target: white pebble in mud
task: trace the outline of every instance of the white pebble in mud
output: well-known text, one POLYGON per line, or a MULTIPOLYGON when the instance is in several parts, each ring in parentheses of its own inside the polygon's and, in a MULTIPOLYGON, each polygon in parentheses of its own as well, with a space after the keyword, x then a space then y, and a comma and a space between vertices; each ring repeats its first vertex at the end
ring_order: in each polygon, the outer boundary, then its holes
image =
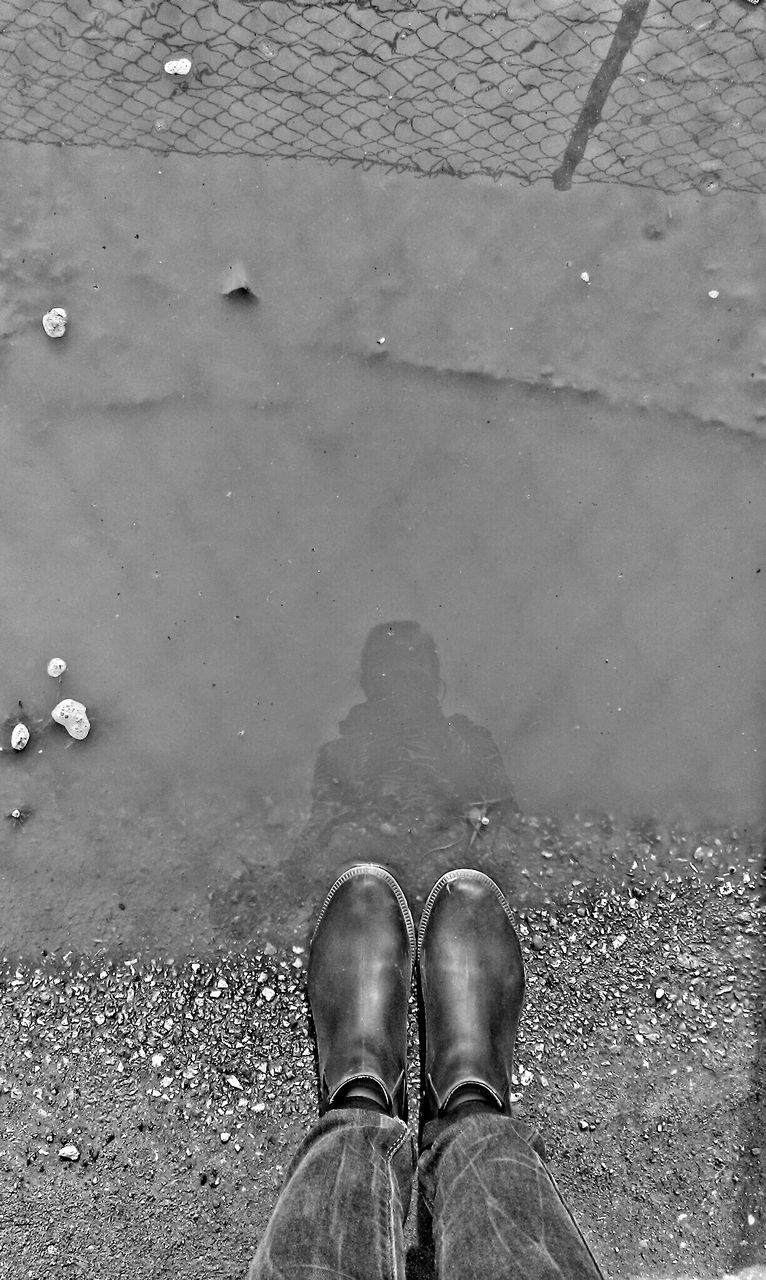
POLYGON ((47 672, 50 677, 55 678, 59 678, 63 675, 67 668, 67 664, 65 660, 61 658, 52 658, 47 665, 47 672))
POLYGON ((164 67, 165 74, 179 76, 188 76, 192 69, 192 63, 190 59, 186 57, 171 59, 165 62, 164 67))
POLYGON ((54 307, 42 317, 42 323, 46 334, 52 338, 59 338, 65 335, 67 322, 67 314, 65 309, 60 307, 54 307))
POLYGON ((64 699, 52 711, 52 718, 58 723, 64 726, 71 737, 80 740, 86 738, 90 730, 90 724, 86 712, 86 707, 81 703, 73 699, 64 699))
POLYGON ((11 745, 14 751, 21 751, 26 747, 30 738, 29 728, 24 723, 19 723, 14 727, 11 737, 11 745))

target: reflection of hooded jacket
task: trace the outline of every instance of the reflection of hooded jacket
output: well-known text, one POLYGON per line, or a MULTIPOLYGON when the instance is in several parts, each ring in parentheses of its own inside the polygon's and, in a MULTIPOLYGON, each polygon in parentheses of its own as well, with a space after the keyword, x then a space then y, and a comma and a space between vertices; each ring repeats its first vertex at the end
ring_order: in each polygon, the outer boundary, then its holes
POLYGON ((299 843, 321 844, 340 822, 414 822, 433 831, 461 819, 470 805, 483 801, 505 800, 505 813, 517 811, 501 756, 488 730, 474 724, 464 714, 446 718, 434 694, 404 682, 385 695, 355 706, 339 725, 339 737, 320 747, 314 774, 312 814, 299 843))

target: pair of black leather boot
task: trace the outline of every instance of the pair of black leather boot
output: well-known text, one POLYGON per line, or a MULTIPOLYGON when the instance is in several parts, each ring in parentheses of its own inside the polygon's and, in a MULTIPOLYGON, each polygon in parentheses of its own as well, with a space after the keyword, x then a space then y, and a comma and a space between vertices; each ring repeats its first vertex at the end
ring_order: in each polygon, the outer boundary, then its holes
POLYGON ((334 1106, 370 1104, 395 1117, 408 1119, 406 1059, 408 1004, 413 968, 417 968, 421 1074, 420 1135, 429 1121, 473 1100, 509 1117, 514 1045, 524 992, 524 966, 508 903, 498 885, 486 874, 469 868, 451 870, 436 882, 424 906, 417 935, 404 891, 390 871, 377 864, 354 864, 335 881, 322 906, 312 939, 308 967, 308 994, 316 1040, 321 1115, 334 1106))

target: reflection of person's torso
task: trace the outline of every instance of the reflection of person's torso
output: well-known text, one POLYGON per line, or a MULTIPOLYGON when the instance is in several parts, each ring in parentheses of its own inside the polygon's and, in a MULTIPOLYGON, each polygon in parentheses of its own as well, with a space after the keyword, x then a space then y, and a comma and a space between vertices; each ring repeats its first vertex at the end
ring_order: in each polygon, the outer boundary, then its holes
POLYGON ((339 727, 340 737, 320 747, 315 771, 311 817, 299 843, 304 848, 310 843, 315 850, 337 838, 342 824, 362 825, 387 834, 406 832, 410 839, 422 836, 432 842, 433 833, 462 827, 468 807, 484 801, 504 801, 507 812, 516 808, 500 754, 489 732, 460 714, 446 719, 437 700, 387 697, 355 706, 339 727))

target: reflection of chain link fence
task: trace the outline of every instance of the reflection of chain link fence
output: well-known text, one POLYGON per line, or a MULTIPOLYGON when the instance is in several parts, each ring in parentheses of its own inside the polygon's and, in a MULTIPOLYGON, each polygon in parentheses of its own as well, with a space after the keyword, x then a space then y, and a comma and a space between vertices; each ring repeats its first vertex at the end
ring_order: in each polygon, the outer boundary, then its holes
POLYGON ((675 191, 694 185, 712 192, 720 185, 749 192, 766 190, 766 103, 763 92, 766 33, 762 10, 728 0, 627 0, 623 10, 612 0, 462 0, 458 6, 437 0, 369 0, 319 5, 293 0, 136 0, 0 0, 0 134, 9 139, 169 150, 192 155, 233 154, 347 160, 424 173, 514 175, 525 182, 554 177, 558 188, 577 180, 617 181, 675 191), (193 63, 188 77, 171 77, 162 70, 167 59, 187 56, 193 63))

